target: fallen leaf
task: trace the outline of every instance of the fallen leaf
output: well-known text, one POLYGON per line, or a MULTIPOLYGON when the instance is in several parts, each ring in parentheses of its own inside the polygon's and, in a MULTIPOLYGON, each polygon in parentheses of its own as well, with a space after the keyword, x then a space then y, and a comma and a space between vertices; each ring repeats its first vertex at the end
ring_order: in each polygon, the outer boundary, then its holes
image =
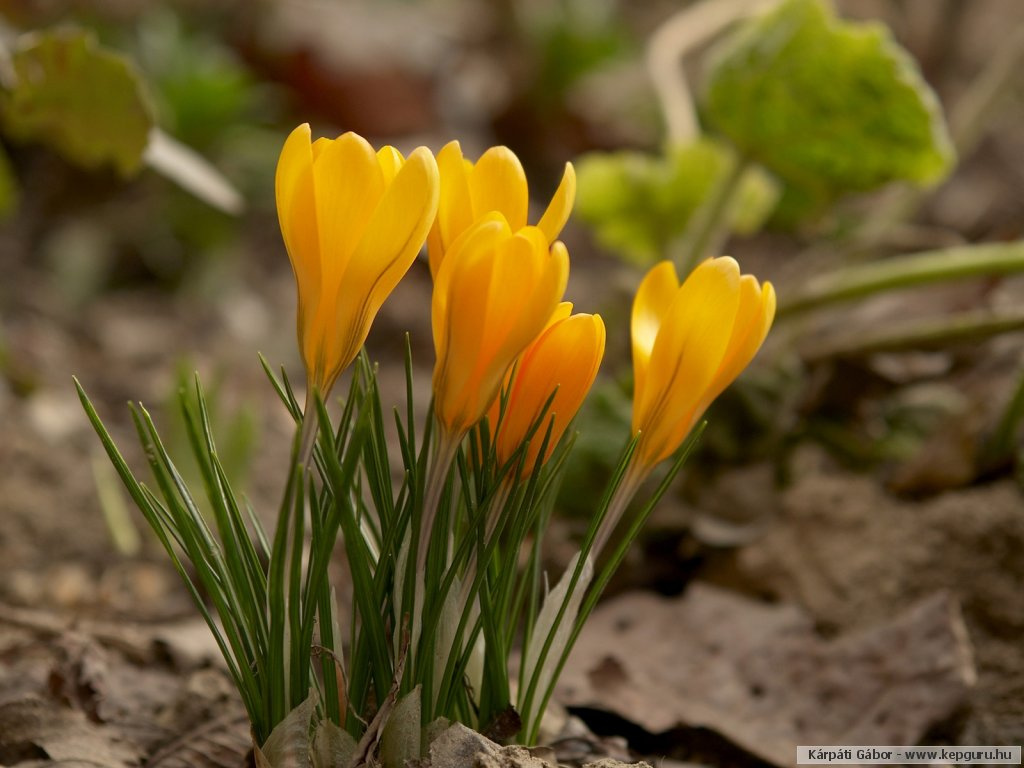
POLYGON ((245 713, 230 712, 228 716, 213 719, 167 743, 146 761, 146 768, 237 768, 242 762, 251 745, 249 721, 245 713))
POLYGON ((117 730, 89 721, 81 711, 65 708, 56 702, 30 697, 0 705, 0 754, 50 759, 68 765, 78 762, 94 766, 99 765, 115 768, 119 766, 136 766, 143 753, 136 746, 125 741, 117 730))
POLYGON ((972 653, 956 601, 946 593, 936 593, 885 624, 831 640, 820 638, 809 617, 793 606, 767 605, 705 585, 695 585, 679 600, 644 593, 626 594, 601 606, 589 620, 564 671, 559 688, 560 699, 572 706, 598 707, 615 713, 655 733, 678 727, 711 729, 757 757, 780 766, 792 764, 797 744, 913 744, 964 704, 975 679, 972 653))

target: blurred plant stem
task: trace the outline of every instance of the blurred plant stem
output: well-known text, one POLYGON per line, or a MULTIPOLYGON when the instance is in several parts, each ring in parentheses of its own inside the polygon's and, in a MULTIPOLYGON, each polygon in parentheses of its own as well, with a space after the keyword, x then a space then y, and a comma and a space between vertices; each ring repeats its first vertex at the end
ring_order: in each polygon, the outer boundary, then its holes
POLYGON ((701 132, 690 88, 680 60, 688 52, 721 32, 734 22, 753 15, 771 4, 775 0, 705 0, 684 8, 660 25, 650 38, 646 55, 646 65, 664 115, 669 144, 689 143, 698 138, 701 132))
POLYGON ((740 187, 740 183, 750 166, 750 162, 738 155, 729 159, 729 168, 721 177, 708 198, 697 211, 679 242, 672 259, 677 264, 680 277, 684 279, 702 259, 711 256, 718 256, 728 233, 728 222, 734 199, 740 187))
POLYGON ((803 289, 783 299, 779 304, 778 317, 784 317, 824 306, 901 288, 967 278, 1011 274, 1024 271, 1024 240, 1008 243, 1001 243, 964 246, 924 252, 873 263, 840 269, 814 277, 808 281, 803 289))
POLYGON ((895 352, 940 347, 952 344, 980 341, 999 334, 1024 329, 1024 310, 1001 313, 983 310, 957 313, 936 319, 928 319, 915 324, 904 325, 895 330, 887 329, 877 333, 856 332, 837 340, 827 341, 801 351, 801 358, 808 362, 837 357, 858 357, 881 352, 895 352))
POLYGON ((993 470, 1017 458, 1019 465, 1022 455, 1017 446, 1017 439, 1024 416, 1024 367, 1019 371, 1015 389, 994 431, 981 447, 978 457, 979 467, 983 470, 993 470))

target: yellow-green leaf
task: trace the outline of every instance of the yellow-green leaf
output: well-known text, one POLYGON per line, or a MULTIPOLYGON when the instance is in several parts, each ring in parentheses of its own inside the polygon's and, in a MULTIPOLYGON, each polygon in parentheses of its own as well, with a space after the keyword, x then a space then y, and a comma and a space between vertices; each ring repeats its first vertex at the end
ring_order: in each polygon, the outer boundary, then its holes
POLYGON ((137 72, 127 59, 100 46, 91 34, 78 30, 61 30, 20 36, 12 52, 11 63, 14 79, 10 89, 3 95, 2 114, 5 130, 16 140, 41 142, 49 145, 73 163, 90 169, 112 164, 123 176, 131 175, 139 169, 153 122, 150 106, 137 72))
POLYGON ((855 23, 838 20, 826 0, 784 0, 775 10, 740 27, 713 55, 704 91, 704 113, 711 125, 737 145, 741 152, 770 169, 788 183, 811 190, 817 198, 831 199, 845 192, 869 190, 896 179, 923 184, 935 182, 947 173, 955 159, 944 119, 936 99, 911 57, 894 41, 888 29, 880 23, 855 23))
MULTIPOLYGON (((729 169, 732 159, 728 149, 708 139, 700 139, 693 143, 672 148, 666 155, 658 156, 632 151, 587 154, 577 161, 577 212, 593 228, 597 240, 605 247, 643 265, 665 257, 669 244, 683 233, 695 212, 705 201, 729 169)), ((729 214, 729 223, 734 231, 746 234, 756 231, 770 213, 777 197, 777 186, 761 169, 753 168, 744 175, 729 214)))

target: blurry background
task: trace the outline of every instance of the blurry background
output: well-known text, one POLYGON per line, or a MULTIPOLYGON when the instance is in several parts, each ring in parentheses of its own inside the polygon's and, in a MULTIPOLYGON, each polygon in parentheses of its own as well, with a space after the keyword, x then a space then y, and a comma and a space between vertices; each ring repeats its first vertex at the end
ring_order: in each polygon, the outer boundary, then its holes
MULTIPOLYGON (((626 149, 639 153, 621 167, 580 160, 580 211, 564 232, 573 268, 567 299, 607 320, 609 349, 598 388, 579 421, 580 439, 551 546, 552 569, 564 564, 607 464, 621 446, 629 420, 628 311, 632 294, 646 267, 672 247, 676 220, 692 176, 655 166, 674 157, 644 57, 648 39, 688 4, 676 1, 281 0, 155 3, 126 0, 0 2, 5 121, 0 132, 0 563, 0 708, 40 689, 80 706, 62 628, 87 621, 166 627, 193 616, 188 597, 120 487, 80 409, 70 378, 78 376, 131 461, 139 462, 125 400, 141 400, 185 454, 173 398, 195 369, 214 390, 215 420, 232 472, 257 511, 273 513, 292 426, 264 379, 256 353, 302 380, 294 342, 294 286, 274 212, 273 179, 279 148, 294 125, 308 120, 318 136, 356 130, 374 143, 434 149, 457 137, 470 158, 496 143, 510 146, 526 166, 533 207, 545 206, 567 160, 626 149), (19 84, 37 78, 108 115, 83 149, 59 112, 47 120, 47 99, 19 107, 19 84), (629 205, 662 218, 639 233, 628 228, 629 205), (622 200, 609 198, 608 186, 627 190, 622 200)), ((1005 274, 875 297, 781 320, 754 368, 715 408, 699 455, 619 573, 612 592, 650 589, 674 597, 696 581, 799 610, 818 639, 842 636, 900 618, 921 600, 944 592, 966 628, 974 661, 956 644, 950 679, 937 679, 891 710, 942 699, 915 734, 926 743, 1011 744, 1024 742, 1024 530, 1018 426, 1023 409, 1020 278, 1005 274), (976 334, 940 327, 934 339, 860 343, 906 319, 984 310, 1005 324, 976 334)), ((853 0, 836 4, 840 17, 883 21, 917 62, 948 117, 960 158, 946 181, 923 193, 885 187, 807 207, 766 174, 772 202, 727 245, 746 271, 775 282, 782 302, 827 269, 897 254, 975 243, 1012 244, 1024 237, 1024 95, 1019 77, 1024 49, 1024 7, 1016 0, 853 0)), ((211 665, 188 655, 180 637, 131 661, 145 669, 177 669, 201 695, 149 679, 146 695, 110 683, 123 659, 105 661, 108 708, 87 718, 97 732, 115 731, 127 710, 146 713, 151 731, 136 737, 134 759, 153 752, 231 694, 197 673, 211 665)), ((644 749, 713 764, 759 765, 774 760, 753 734, 673 706, 659 690, 656 714, 601 714, 590 722, 644 749)), ((379 316, 367 346, 386 377, 386 393, 399 403, 404 330, 411 331, 422 410, 430 397, 429 269, 418 262, 379 316)), ((882 643, 899 671, 921 658, 912 633, 882 643)), ((698 104, 708 45, 696 45, 684 61, 698 104)), ((0 757, 17 742, 0 727, 0 757)), ((684 681, 675 696, 700 697, 684 681)), ((813 717, 826 703, 800 704, 813 717)))

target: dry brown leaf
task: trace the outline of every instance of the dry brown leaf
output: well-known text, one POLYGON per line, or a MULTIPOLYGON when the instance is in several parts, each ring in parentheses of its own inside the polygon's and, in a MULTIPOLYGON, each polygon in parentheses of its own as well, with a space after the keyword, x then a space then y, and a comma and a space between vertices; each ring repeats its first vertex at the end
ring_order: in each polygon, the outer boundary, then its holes
POLYGON ((243 764, 243 760, 251 745, 249 722, 246 715, 233 712, 227 716, 209 721, 166 744, 145 762, 146 768, 236 768, 243 764))
POLYGON ((142 753, 136 746, 125 741, 118 730, 90 722, 81 711, 64 708, 59 703, 36 698, 27 698, 0 705, 0 755, 27 758, 45 758, 71 765, 79 761, 92 766, 101 765, 113 768, 120 766, 137 766, 142 753))
POLYGON ((817 635, 810 619, 793 606, 769 606, 708 586, 695 584, 682 599, 668 599, 645 593, 626 594, 600 607, 590 619, 563 674, 558 694, 568 704, 609 710, 655 733, 681 726, 710 728, 756 756, 781 766, 792 764, 797 744, 914 744, 931 726, 948 718, 964 703, 974 681, 973 659, 957 603, 946 593, 935 594, 888 623, 829 641, 817 635))

